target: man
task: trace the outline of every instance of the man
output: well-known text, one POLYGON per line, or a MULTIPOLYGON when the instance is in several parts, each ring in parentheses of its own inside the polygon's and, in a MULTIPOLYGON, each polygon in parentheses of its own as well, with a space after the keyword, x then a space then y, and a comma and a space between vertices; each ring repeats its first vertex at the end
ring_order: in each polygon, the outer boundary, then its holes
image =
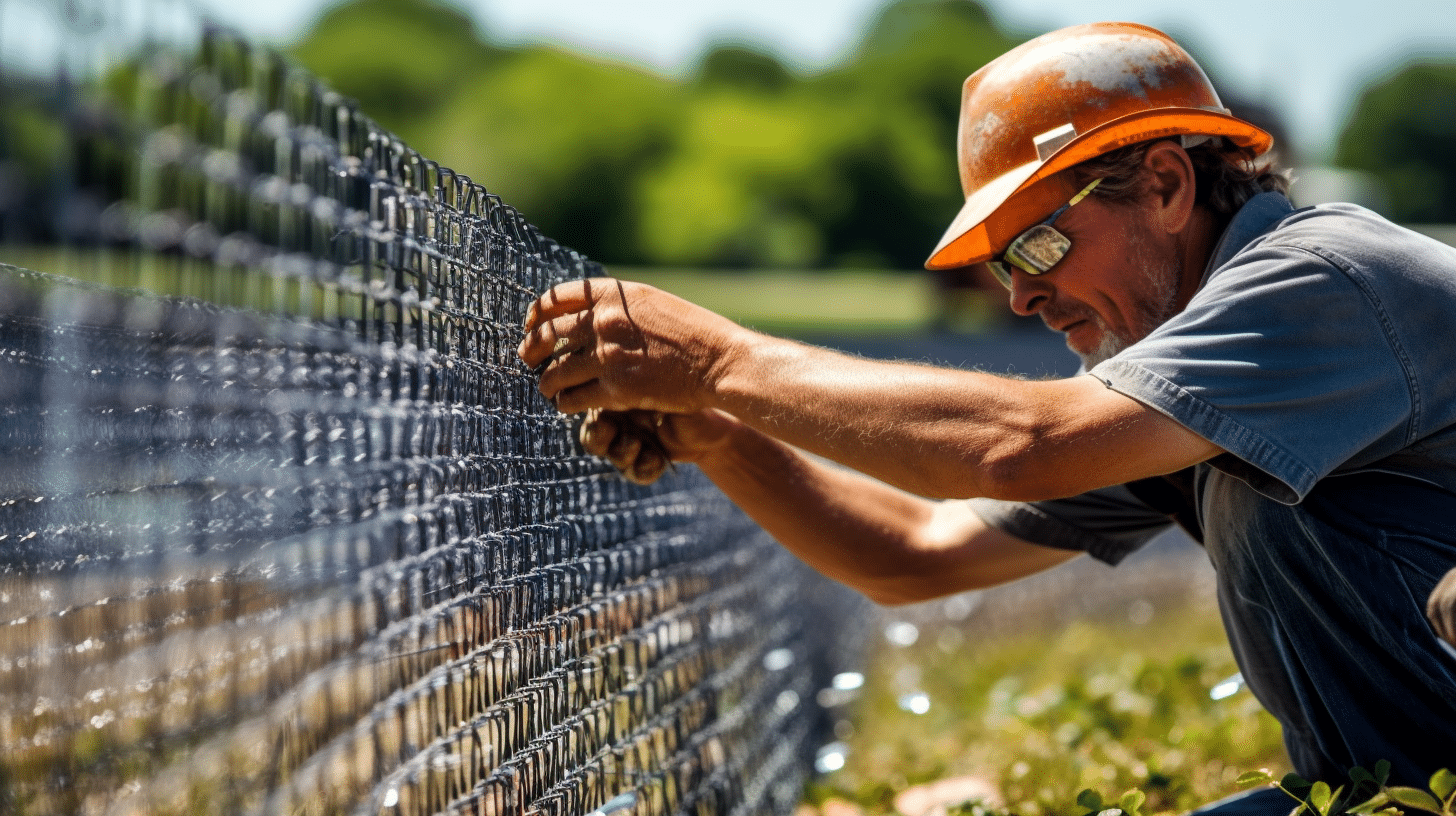
MULTIPOLYGON (((1021 578, 1085 552, 1112 564, 1176 520, 1203 541, 1216 568, 1226 629, 1249 686, 1282 723, 1294 768, 1306 778, 1342 782, 1348 767, 1390 760, 1393 781, 1421 785, 1435 768, 1456 765, 1456 662, 1443 651, 1422 610, 1438 581, 1456 562, 1456 358, 1448 333, 1456 311, 1456 251, 1348 205, 1293 209, 1277 172, 1255 161, 1272 143, 1263 131, 1226 113, 1198 65, 1164 34, 1132 24, 1095 24, 1056 31, 1011 50, 966 80, 958 157, 967 202, 927 264, 931 269, 984 263, 1006 285, 1017 313, 1039 315, 1086 362, 1087 374, 1057 381, 1018 381, 979 373, 863 360, 757 334, 651 287, 607 280, 563 284, 534 304, 520 352, 527 365, 544 365, 540 390, 566 412, 590 411, 582 442, 636 478, 650 481, 670 459, 695 463, 786 546, 821 571, 885 603, 909 602, 1021 578), (822 465, 801 449, 859 471, 822 465)), ((1288 813, 1289 803, 1279 791, 1261 791, 1217 812, 1288 813)))

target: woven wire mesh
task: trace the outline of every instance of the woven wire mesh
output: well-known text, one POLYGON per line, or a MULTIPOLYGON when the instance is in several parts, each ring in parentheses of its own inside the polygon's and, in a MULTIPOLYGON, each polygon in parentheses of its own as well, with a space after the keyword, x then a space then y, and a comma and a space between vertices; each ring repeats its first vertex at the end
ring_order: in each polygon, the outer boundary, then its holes
POLYGON ((0 310, 0 811, 29 814, 84 813, 584 813, 606 806, 641 815, 785 813, 795 804, 826 721, 814 693, 856 653, 860 601, 786 555, 693 469, 684 466, 649 488, 633 486, 576 446, 571 421, 557 416, 514 355, 525 306, 554 282, 598 274, 599 266, 549 239, 483 187, 420 156, 298 67, 226 31, 206 26, 183 2, 0 2, 0 235, 0 310))

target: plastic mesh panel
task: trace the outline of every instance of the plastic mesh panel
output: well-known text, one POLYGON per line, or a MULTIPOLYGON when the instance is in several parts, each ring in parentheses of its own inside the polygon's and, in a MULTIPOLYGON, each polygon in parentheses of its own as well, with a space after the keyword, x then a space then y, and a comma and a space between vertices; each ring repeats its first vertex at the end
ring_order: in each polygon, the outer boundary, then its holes
POLYGON ((598 266, 547 238, 482 187, 422 158, 295 66, 161 3, 15 3, 0 3, 0 55, 4 60, 0 225, 7 255, 0 281, 0 810, 19 813, 584 813, 608 804, 638 814, 786 813, 796 802, 824 721, 814 693, 854 651, 858 600, 787 556, 690 467, 644 489, 577 449, 572 424, 551 410, 514 354, 526 305, 554 282, 597 274, 598 266))

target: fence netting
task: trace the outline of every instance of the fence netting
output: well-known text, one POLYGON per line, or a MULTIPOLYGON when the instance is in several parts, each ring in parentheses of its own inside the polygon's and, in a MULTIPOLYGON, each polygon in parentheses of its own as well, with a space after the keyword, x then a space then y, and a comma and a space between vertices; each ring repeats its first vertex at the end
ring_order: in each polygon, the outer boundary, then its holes
POLYGON ((558 416, 514 354, 526 305, 553 283, 600 273, 598 265, 549 239, 482 186, 419 155, 296 65, 200 18, 185 2, 0 0, 0 233, 4 239, 0 285, 0 811, 23 814, 369 813, 396 814, 785 814, 796 804, 829 719, 815 694, 856 657, 861 601, 790 558, 689 466, 639 488, 578 448, 571 419, 558 416))

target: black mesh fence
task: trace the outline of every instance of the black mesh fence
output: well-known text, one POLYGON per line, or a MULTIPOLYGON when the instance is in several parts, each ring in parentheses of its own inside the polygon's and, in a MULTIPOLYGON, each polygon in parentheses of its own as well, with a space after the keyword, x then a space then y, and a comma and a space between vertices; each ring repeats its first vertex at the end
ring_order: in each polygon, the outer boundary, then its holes
POLYGON ((514 354, 526 305, 553 283, 599 273, 597 265, 548 239, 483 187, 420 156, 294 65, 200 20, 184 3, 0 1, 0 236, 0 664, 0 812, 25 814, 364 813, 720 814, 787 813, 797 801, 829 719, 815 695, 855 654, 865 615, 857 597, 811 573, 772 542, 690 467, 648 488, 631 485, 575 445, 572 422, 554 413, 514 354))

